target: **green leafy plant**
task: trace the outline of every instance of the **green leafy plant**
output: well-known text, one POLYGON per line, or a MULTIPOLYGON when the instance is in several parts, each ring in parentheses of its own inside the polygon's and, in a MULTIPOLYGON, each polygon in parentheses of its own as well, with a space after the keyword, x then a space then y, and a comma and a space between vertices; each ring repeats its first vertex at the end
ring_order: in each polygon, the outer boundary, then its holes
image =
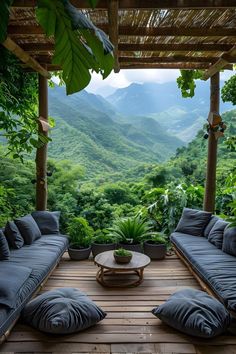
POLYGON ((200 79, 202 76, 202 71, 198 70, 180 70, 181 75, 177 78, 177 83, 179 88, 181 89, 182 97, 187 98, 192 98, 194 95, 196 86, 195 81, 196 79, 200 79))
POLYGON ((70 247, 79 249, 82 248, 86 248, 90 246, 92 241, 92 239, 94 232, 93 228, 89 226, 87 220, 81 217, 76 217, 72 219, 71 220, 67 229, 67 230, 69 237, 70 243, 70 247))
POLYGON ((145 220, 138 217, 129 217, 131 218, 121 219, 117 220, 114 224, 114 225, 110 230, 110 235, 117 238, 120 242, 129 243, 138 243, 143 239, 141 238, 149 236, 154 232, 152 230, 152 226, 145 220))
POLYGON ((142 238, 144 239, 142 240, 151 241, 151 243, 158 244, 167 244, 167 239, 166 241, 165 235, 164 235, 160 233, 157 233, 153 234, 149 237, 142 238))
POLYGON ((120 248, 114 251, 114 255, 124 257, 128 257, 132 256, 132 253, 129 251, 122 248, 120 248))
POLYGON ((115 243, 117 242, 117 238, 112 235, 109 234, 107 230, 97 230, 93 238, 93 242, 99 244, 108 244, 115 243))

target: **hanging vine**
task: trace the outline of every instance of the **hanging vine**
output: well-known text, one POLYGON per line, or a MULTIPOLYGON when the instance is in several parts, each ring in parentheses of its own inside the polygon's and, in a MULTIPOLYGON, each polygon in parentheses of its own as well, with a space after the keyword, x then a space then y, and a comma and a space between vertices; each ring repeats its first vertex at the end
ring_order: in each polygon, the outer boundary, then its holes
POLYGON ((194 96, 195 92, 196 85, 195 81, 196 79, 200 79, 202 76, 202 71, 200 70, 180 70, 181 75, 177 78, 177 83, 179 88, 181 89, 182 97, 187 98, 191 98, 194 96))

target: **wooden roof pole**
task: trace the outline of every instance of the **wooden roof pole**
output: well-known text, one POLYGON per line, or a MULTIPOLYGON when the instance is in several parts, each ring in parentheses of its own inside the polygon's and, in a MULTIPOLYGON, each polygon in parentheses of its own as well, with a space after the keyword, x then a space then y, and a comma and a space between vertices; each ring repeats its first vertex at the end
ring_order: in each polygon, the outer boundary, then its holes
MULTIPOLYGON (((210 126, 208 142, 208 147, 207 168, 206 175, 205 190, 204 203, 203 207, 205 211, 214 212, 215 208, 215 202, 216 180, 217 153, 217 139, 211 125, 210 126)), ((213 112, 219 114, 220 90, 220 73, 218 72, 211 76, 210 83, 210 113, 213 112)))
POLYGON ((114 52, 114 72, 117 73, 120 71, 119 60, 118 46, 119 36, 119 25, 118 18, 119 0, 111 0, 109 1, 108 2, 108 9, 109 33, 109 38, 112 43, 113 43, 114 47, 113 54, 114 52))
MULTIPOLYGON (((47 143, 45 145, 37 149, 36 156, 36 210, 47 210, 47 143)), ((48 134, 48 91, 48 85, 47 78, 39 74, 39 111, 38 130, 39 134, 47 136, 48 134)))
POLYGON ((222 55, 220 59, 208 69, 204 72, 203 76, 203 80, 207 80, 210 77, 218 72, 222 69, 226 67, 232 59, 232 57, 236 57, 236 46, 233 47, 233 48, 226 53, 222 55))
POLYGON ((17 57, 24 63, 35 71, 39 73, 44 77, 47 78, 51 78, 51 76, 49 72, 44 68, 34 59, 19 46, 9 37, 7 37, 5 41, 2 44, 3 46, 11 52, 17 57))

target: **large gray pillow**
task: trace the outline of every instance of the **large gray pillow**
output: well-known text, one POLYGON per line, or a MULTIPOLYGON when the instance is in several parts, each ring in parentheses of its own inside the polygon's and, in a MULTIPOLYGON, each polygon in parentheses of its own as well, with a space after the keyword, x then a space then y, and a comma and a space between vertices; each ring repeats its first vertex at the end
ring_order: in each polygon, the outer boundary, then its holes
POLYGON ((27 215, 25 216, 14 220, 14 221, 18 228, 24 240, 24 242, 26 245, 30 245, 31 244, 36 240, 41 237, 41 233, 39 228, 37 224, 31 215, 27 215))
POLYGON ((20 233, 20 232, 16 225, 13 221, 8 221, 5 227, 4 233, 8 242, 9 246, 12 248, 17 249, 21 248, 24 244, 24 240, 20 233))
POLYGON ((59 234, 59 224, 60 212, 58 211, 51 212, 47 211, 36 211, 31 214, 36 222, 40 230, 42 235, 53 234, 59 234))
POLYGON ((219 219, 214 225, 211 230, 208 236, 208 241, 217 247, 217 248, 222 249, 223 240, 223 236, 225 228, 226 228, 229 223, 221 219, 219 219))
POLYGON ((181 218, 174 232, 178 232, 188 234, 195 236, 203 236, 203 233, 206 226, 208 224, 211 217, 212 213, 207 212, 193 209, 185 208, 184 209, 181 218))
POLYGON ((236 227, 227 227, 224 231, 223 240, 222 251, 233 256, 236 256, 236 227))
POLYGON ((185 289, 175 293, 163 304, 158 307, 153 309, 152 313, 157 317, 170 326, 180 331, 189 335, 206 338, 214 337, 221 334, 227 330, 231 322, 231 317, 229 313, 219 301, 210 296, 205 292, 193 289, 185 289))
POLYGON ((0 229, 0 260, 6 260, 10 258, 10 252, 6 238, 3 232, 0 229))
POLYGON ((204 237, 206 237, 207 238, 211 230, 215 224, 219 219, 220 218, 214 215, 212 215, 211 218, 204 231, 204 237))
POLYGON ((59 288, 59 289, 47 292, 46 292, 29 302, 25 307, 22 313, 22 318, 24 322, 35 328, 47 333, 60 334, 68 334, 83 330, 95 324, 105 318, 106 313, 95 304, 87 295, 75 288, 59 288))

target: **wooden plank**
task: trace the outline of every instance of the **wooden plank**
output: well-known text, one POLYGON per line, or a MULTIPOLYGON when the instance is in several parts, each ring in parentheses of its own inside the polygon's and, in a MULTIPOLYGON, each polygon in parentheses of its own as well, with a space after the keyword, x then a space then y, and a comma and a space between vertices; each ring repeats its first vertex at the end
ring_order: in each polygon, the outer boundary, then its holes
MULTIPOLYGON (((119 5, 120 9, 219 9, 236 8, 235 0, 207 0, 209 1, 201 0, 194 0, 196 1, 188 0, 165 0, 165 2, 158 2, 155 0, 119 0, 119 5)), ((21 8, 31 8, 35 6, 35 0, 14 0, 12 7, 21 8)), ((88 1, 84 0, 71 0, 71 3, 75 6, 82 9, 86 9, 90 8, 88 1)), ((107 0, 99 0, 96 9, 100 9, 107 10, 107 0)))
POLYGON ((10 38, 8 36, 7 38, 2 44, 2 45, 16 56, 21 61, 28 67, 39 73, 44 77, 47 78, 51 78, 51 76, 49 72, 44 68, 34 59, 19 46, 10 38))
POLYGON ((119 4, 119 0, 112 0, 108 1, 108 13, 109 31, 108 29, 109 34, 109 38, 112 43, 114 46, 113 55, 114 53, 114 72, 117 73, 120 71, 119 62, 118 43, 119 31, 118 14, 119 4))
MULTIPOLYGON (((176 27, 172 26, 166 27, 136 27, 120 25, 118 29, 118 34, 121 36, 148 36, 152 37, 169 36, 175 36, 200 37, 236 37, 236 27, 176 27)), ((34 25, 8 25, 8 35, 25 35, 29 36, 34 35, 45 35, 42 27, 34 25)), ((109 25, 105 24, 95 23, 97 27, 101 29, 108 34, 109 32, 109 25)))
POLYGON ((235 57, 236 59, 236 47, 233 47, 229 52, 224 55, 221 56, 216 63, 211 66, 208 70, 204 72, 203 76, 203 80, 206 80, 214 75, 219 72, 226 67, 229 63, 230 58, 235 57))

